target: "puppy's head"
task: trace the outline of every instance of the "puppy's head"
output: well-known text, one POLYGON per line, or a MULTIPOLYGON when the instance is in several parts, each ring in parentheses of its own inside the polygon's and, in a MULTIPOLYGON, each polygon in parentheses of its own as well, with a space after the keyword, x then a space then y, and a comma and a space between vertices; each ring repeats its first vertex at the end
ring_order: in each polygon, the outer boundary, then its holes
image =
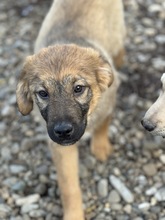
POLYGON ((153 105, 149 108, 144 117, 142 121, 142 123, 143 127, 154 135, 157 135, 165 137, 165 73, 164 73, 161 78, 162 86, 162 90, 158 98, 153 105))
POLYGON ((25 62, 22 73, 19 79, 16 92, 19 111, 24 115, 29 114, 33 108, 33 101, 37 104, 40 111, 47 124, 48 133, 51 139, 61 145, 71 145, 80 139, 85 130, 89 116, 94 110, 102 93, 110 86, 113 81, 113 73, 110 65, 99 53, 92 49, 88 48, 83 48, 73 45, 58 45, 42 49, 38 54, 28 57, 25 62))

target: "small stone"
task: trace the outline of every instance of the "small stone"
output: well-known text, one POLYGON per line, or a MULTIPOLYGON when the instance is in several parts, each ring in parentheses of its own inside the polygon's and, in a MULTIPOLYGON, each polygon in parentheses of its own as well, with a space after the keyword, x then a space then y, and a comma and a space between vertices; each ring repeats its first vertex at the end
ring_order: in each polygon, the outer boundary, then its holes
POLYGON ((56 189, 53 187, 52 187, 48 189, 48 193, 49 197, 54 198, 56 194, 56 189))
POLYGON ((10 161, 12 158, 11 152, 9 148, 5 147, 3 148, 2 148, 0 153, 1 153, 2 158, 6 161, 10 161))
POLYGON ((34 195, 30 195, 26 197, 17 198, 16 201, 15 200, 17 206, 21 206, 25 204, 32 204, 38 202, 40 198, 40 195, 38 194, 32 194, 34 195))
POLYGON ((13 174, 20 174, 18 173, 23 172, 27 170, 27 168, 25 166, 16 164, 13 164, 9 166, 10 172, 13 174))
POLYGON ((160 160, 164 165, 165 163, 165 154, 161 154, 163 155, 160 155, 160 160))
POLYGON ((111 205, 111 209, 114 210, 122 210, 122 205, 118 203, 115 203, 111 205))
POLYGON ((52 211, 55 215, 60 216, 62 215, 62 207, 56 204, 54 204, 52 211))
POLYGON ((38 209, 36 210, 32 210, 29 214, 29 216, 33 218, 37 218, 38 220, 39 217, 43 217, 46 216, 46 212, 42 210, 38 209))
POLYGON ((121 170, 120 172, 119 168, 115 167, 113 170, 113 171, 116 176, 120 176, 121 174, 121 170))
POLYGON ((43 195, 47 192, 47 188, 45 184, 39 184, 35 189, 35 193, 42 195, 43 195))
MULTIPOLYGON (((6 67, 8 64, 8 60, 3 58, 0 58, 0 67, 6 67)), ((2 31, 3 33, 3 29, 2 27, 2 31)), ((1 32, 0 35, 1 37, 1 32)))
POLYGON ((21 208, 21 213, 23 214, 31 212, 31 211, 39 208, 39 205, 37 204, 24 204, 21 208))
POLYGON ((153 58, 152 61, 153 67, 157 70, 163 71, 165 67, 165 63, 163 59, 161 58, 153 58))
POLYGON ((151 11, 151 13, 160 12, 162 10, 161 6, 157 4, 154 4, 150 5, 148 9, 150 13, 151 11))
POLYGON ((101 179, 98 183, 98 188, 97 186, 98 191, 98 195, 102 198, 106 197, 108 194, 108 180, 106 179, 101 179))
POLYGON ((151 196, 155 194, 157 191, 156 187, 152 187, 146 190, 146 194, 147 196, 151 196))
POLYGON ((132 220, 144 220, 144 219, 140 217, 137 217, 132 220))
POLYGON ((145 34, 150 37, 155 36, 156 32, 157 31, 153 28, 148 28, 145 30, 145 34))
POLYGON ((111 210, 110 207, 105 207, 104 209, 105 213, 110 213, 111 210))
POLYGON ((9 116, 13 114, 15 110, 14 110, 13 106, 7 105, 6 105, 2 108, 1 113, 2 117, 4 117, 9 116))
POLYGON ((110 182, 114 188, 118 191, 122 198, 128 203, 132 203, 134 200, 134 196, 131 192, 124 184, 120 179, 113 175, 110 175, 109 180, 110 178, 110 182))
POLYGON ((18 192, 23 191, 25 191, 23 190, 27 187, 26 186, 25 182, 20 180, 21 181, 16 182, 15 184, 11 186, 11 189, 14 191, 20 191, 18 192))
POLYGON ((161 207, 159 206, 154 206, 156 205, 153 206, 150 208, 151 212, 158 214, 161 212, 161 207))
POLYGON ((138 56, 137 57, 139 62, 144 63, 145 63, 149 60, 150 56, 147 54, 138 54, 138 56))
MULTIPOLYGON (((131 94, 129 98, 129 102, 130 106, 135 106, 135 105, 137 102, 138 97, 137 94, 133 93, 134 94, 131 94)), ((140 54, 138 56, 139 61, 143 62, 147 62, 146 61, 144 57, 144 55, 140 54)))
POLYGON ((86 166, 85 166, 82 164, 80 164, 79 168, 80 178, 87 178, 89 174, 87 169, 86 166))
POLYGON ((44 165, 41 165, 36 168, 36 173, 39 174, 43 174, 43 175, 47 174, 49 170, 48 171, 48 166, 44 165))
POLYGON ((4 122, 0 122, 0 134, 2 137, 4 133, 7 127, 7 126, 4 122))
POLYGON ((130 214, 132 210, 132 206, 130 204, 126 204, 128 205, 124 206, 123 210, 127 213, 130 214))
POLYGON ((148 176, 152 176, 156 175, 157 171, 156 166, 152 163, 147 163, 149 164, 145 164, 143 167, 143 169, 146 175, 148 176))
POLYGON ((157 203, 157 199, 154 197, 152 197, 150 201, 151 206, 155 206, 157 203))
POLYGON ((165 35, 159 35, 155 36, 155 41, 159 44, 165 44, 165 35))
POLYGON ((120 202, 121 199, 119 194, 116 190, 112 190, 109 195, 108 200, 110 203, 116 203, 120 202))
POLYGON ((14 94, 12 95, 11 95, 10 99, 8 101, 9 104, 12 105, 16 103, 16 95, 14 94))
MULTIPOLYGON (((13 217, 13 216, 9 219, 12 220, 22 220, 22 217, 20 216, 13 217)), ((24 220, 30 220, 28 217, 27 219, 24 215, 24 220)))
POLYGON ((125 215, 117 215, 116 218, 116 220, 130 220, 129 216, 125 215))
POLYGON ((4 204, 0 204, 0 216, 8 216, 6 215, 11 213, 11 209, 8 205, 4 204))
POLYGON ((142 202, 144 203, 139 204, 138 208, 141 210, 146 211, 150 208, 150 203, 146 202, 142 202))
MULTIPOLYGON (((97 217, 96 216, 95 220, 105 220, 105 213, 99 213, 97 217)), ((109 220, 112 220, 110 216, 109 220)))
POLYGON ((147 179, 144 175, 140 175, 139 177, 138 175, 138 180, 139 184, 144 186, 147 185, 148 182, 147 179))
POLYGON ((12 154, 18 154, 20 151, 20 147, 18 143, 14 143, 12 146, 11 150, 12 154))
POLYGON ((91 169, 94 169, 96 164, 96 159, 94 157, 90 156, 88 156, 85 160, 85 166, 86 164, 87 168, 91 169))
POLYGON ((156 191, 155 198, 158 199, 156 200, 160 202, 165 201, 165 187, 160 188, 157 192, 156 191))
POLYGON ((153 23, 153 20, 145 17, 145 18, 142 19, 142 23, 147 27, 152 27, 153 23))
POLYGON ((17 183, 18 179, 15 177, 8 177, 10 178, 6 178, 3 182, 3 184, 9 187, 11 187, 15 184, 17 183))

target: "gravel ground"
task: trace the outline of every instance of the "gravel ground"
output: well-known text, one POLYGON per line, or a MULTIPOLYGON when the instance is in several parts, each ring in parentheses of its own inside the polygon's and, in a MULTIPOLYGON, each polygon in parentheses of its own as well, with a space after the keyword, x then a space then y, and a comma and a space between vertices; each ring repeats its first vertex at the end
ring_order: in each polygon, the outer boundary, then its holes
MULTIPOLYGON (((87 220, 165 220, 165 153, 164 140, 159 137, 153 137, 142 128, 140 121, 145 112, 158 95, 160 90, 160 78, 165 69, 165 0, 124 0, 126 21, 128 34, 126 45, 127 54, 126 63, 122 70, 123 81, 119 90, 117 105, 113 122, 110 128, 110 136, 114 144, 114 153, 106 163, 100 163, 91 155, 88 145, 89 141, 83 141, 80 147, 80 177, 87 220)), ((48 150, 46 146, 46 140, 43 129, 37 120, 31 116, 22 117, 18 112, 16 105, 15 91, 16 79, 21 70, 23 59, 32 52, 35 39, 44 16, 50 5, 50 0, 19 0, 15 1, 7 0, 0 0, 0 7, 0 80, 0 220, 56 220, 61 219, 62 211, 56 179, 56 173, 48 150)))

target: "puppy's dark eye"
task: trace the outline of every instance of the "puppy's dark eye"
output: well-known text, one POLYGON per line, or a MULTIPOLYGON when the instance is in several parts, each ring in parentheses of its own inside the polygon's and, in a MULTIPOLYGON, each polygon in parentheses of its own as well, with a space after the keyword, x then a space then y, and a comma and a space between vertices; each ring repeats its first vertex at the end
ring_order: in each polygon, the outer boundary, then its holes
POLYGON ((81 95, 85 90, 85 86, 79 85, 78 85, 74 87, 74 93, 77 95, 81 95))
POLYGON ((42 90, 38 92, 38 94, 41 98, 46 99, 49 97, 48 93, 46 91, 42 90))

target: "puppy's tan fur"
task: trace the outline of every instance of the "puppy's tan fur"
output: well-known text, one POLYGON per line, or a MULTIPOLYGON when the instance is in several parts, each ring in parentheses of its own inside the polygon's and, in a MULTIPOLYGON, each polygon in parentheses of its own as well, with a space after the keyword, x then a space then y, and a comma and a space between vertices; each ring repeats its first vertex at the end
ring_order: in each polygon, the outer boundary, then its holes
MULTIPOLYGON (((111 60, 112 59, 117 67, 122 65, 124 53, 124 46, 125 28, 123 16, 123 6, 121 0, 94 0, 90 1, 82 0, 54 0, 52 5, 43 23, 36 42, 34 55, 27 58, 17 86, 17 101, 20 112, 24 115, 28 115, 37 103, 43 117, 49 123, 59 117, 65 116, 65 113, 70 115, 76 124, 80 127, 80 121, 87 121, 86 130, 92 132, 91 151, 98 159, 102 161, 106 160, 112 151, 112 147, 109 141, 108 134, 108 127, 111 120, 116 98, 116 93, 119 82, 117 74, 111 60), (73 94, 73 88, 77 84, 83 86, 84 90, 81 95, 73 94), (42 99, 38 95, 38 91, 45 89, 49 95, 49 99, 42 99), (44 110, 49 106, 49 112, 44 110)), ((49 139, 49 144, 53 159, 57 170, 59 186, 61 191, 61 197, 64 210, 64 220, 85 220, 82 205, 82 201, 78 175, 78 157, 77 144, 75 143, 67 147, 63 147, 49 139)))

